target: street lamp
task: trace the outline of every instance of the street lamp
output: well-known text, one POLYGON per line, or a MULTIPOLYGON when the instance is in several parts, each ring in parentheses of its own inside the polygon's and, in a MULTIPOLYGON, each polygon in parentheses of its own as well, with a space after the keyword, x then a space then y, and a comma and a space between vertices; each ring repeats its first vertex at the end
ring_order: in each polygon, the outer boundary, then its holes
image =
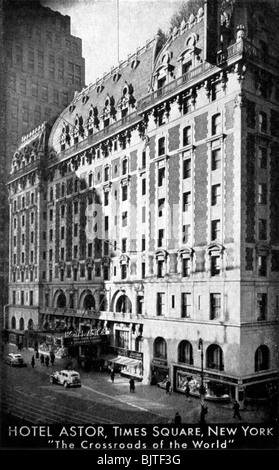
POLYGON ((204 377, 203 364, 204 356, 203 345, 203 341, 200 337, 198 344, 198 349, 200 350, 201 354, 201 383, 199 391, 200 393, 200 400, 201 408, 200 417, 200 421, 202 424, 205 423, 205 418, 206 410, 207 412, 205 405, 204 407, 204 402, 206 390, 204 386, 204 377))

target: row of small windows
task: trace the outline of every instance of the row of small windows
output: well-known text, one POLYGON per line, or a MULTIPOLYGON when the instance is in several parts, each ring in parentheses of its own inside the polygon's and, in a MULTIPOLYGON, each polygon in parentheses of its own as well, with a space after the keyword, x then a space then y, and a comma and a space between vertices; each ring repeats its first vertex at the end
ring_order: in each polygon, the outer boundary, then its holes
MULTIPOLYGON (((224 360, 222 348, 216 344, 210 344, 205 351, 205 367, 209 369, 216 369, 221 371, 224 370, 224 360)), ((269 349, 266 345, 262 345, 257 348, 255 353, 254 368, 255 372, 263 370, 268 370, 270 367, 270 353, 269 349)), ((179 344, 177 358, 178 362, 193 365, 194 363, 193 346, 188 340, 182 340, 179 344)), ((153 347, 153 354, 155 358, 167 360, 167 344, 164 338, 160 337, 157 337, 154 342, 153 347)))

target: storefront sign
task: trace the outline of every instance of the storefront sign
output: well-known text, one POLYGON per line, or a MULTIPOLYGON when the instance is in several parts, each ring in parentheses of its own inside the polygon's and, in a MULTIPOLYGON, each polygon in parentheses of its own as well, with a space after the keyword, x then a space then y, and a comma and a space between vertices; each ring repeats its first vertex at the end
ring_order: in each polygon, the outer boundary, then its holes
POLYGON ((109 349, 112 354, 115 354, 133 359, 140 360, 138 361, 143 361, 143 353, 130 350, 123 348, 113 347, 109 348, 109 349))
POLYGON ((94 335, 90 336, 79 336, 67 337, 63 339, 64 346, 68 347, 71 346, 81 346, 99 343, 102 341, 101 336, 97 335, 94 335))
MULTIPOLYGON (((207 379, 215 380, 219 382, 221 381, 225 383, 234 384, 238 384, 238 379, 236 378, 223 376, 223 375, 212 374, 208 372, 204 372, 203 376, 207 379)), ((198 370, 194 369, 185 367, 186 368, 177 368, 177 371, 184 373, 188 374, 186 375, 192 374, 196 375, 202 373, 198 370)))

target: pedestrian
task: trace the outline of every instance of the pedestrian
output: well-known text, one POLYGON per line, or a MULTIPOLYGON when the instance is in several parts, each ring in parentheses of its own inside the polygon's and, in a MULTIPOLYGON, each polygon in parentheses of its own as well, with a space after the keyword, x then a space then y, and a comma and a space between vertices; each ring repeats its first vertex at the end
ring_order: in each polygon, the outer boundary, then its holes
POLYGON ((45 355, 41 354, 40 359, 41 364, 43 367, 44 363, 44 356, 45 355))
POLYGON ((181 416, 177 411, 175 415, 174 422, 177 426, 178 425, 182 424, 182 420, 181 416))
POLYGON ((166 394, 171 394, 171 390, 170 392, 171 387, 171 383, 169 379, 167 379, 166 384, 166 394))
POLYGON ((114 379, 115 375, 114 369, 112 369, 111 372, 111 382, 114 383, 114 379))
POLYGON ((242 418, 239 411, 240 411, 240 405, 236 400, 233 406, 234 413, 233 417, 236 418, 238 417, 241 421, 242 419, 242 418))
POLYGON ((36 350, 36 359, 39 359, 39 352, 40 351, 36 350))
POLYGON ((45 364, 47 368, 49 365, 49 360, 50 362, 49 355, 47 355, 45 359, 45 364))
POLYGON ((130 386, 130 392, 133 392, 134 394, 135 390, 135 382, 133 378, 131 378, 129 382, 130 386))
POLYGON ((190 387, 188 382, 185 388, 185 395, 187 400, 190 401, 190 387))
POLYGON ((54 365, 55 357, 55 353, 54 355, 53 350, 50 354, 50 360, 52 367, 54 365))
POLYGON ((202 405, 201 409, 200 418, 200 423, 203 424, 205 423, 205 417, 208 412, 208 408, 206 406, 202 405))
POLYGON ((33 369, 35 365, 35 358, 33 354, 31 361, 31 365, 33 369))

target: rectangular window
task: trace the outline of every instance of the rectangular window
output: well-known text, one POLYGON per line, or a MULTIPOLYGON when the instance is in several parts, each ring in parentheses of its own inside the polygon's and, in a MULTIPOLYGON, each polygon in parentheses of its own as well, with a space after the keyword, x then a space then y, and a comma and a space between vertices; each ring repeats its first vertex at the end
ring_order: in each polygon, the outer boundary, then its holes
POLYGON ((220 273, 220 256, 211 256, 211 276, 218 276, 220 273))
POLYGON ((262 277, 268 276, 267 275, 267 256, 265 255, 259 255, 258 258, 258 275, 262 277))
POLYGON ((121 267, 121 279, 126 279, 127 277, 127 266, 126 264, 122 264, 121 267))
POLYGON ((163 198, 158 200, 158 217, 162 217, 164 216, 165 208, 165 198, 163 198))
POLYGON ((49 241, 51 242, 53 239, 53 229, 50 229, 49 232, 49 241))
POLYGON ((21 305, 24 305, 24 291, 21 291, 21 305))
POLYGON ((160 188, 163 184, 165 179, 165 167, 161 167, 163 168, 159 168, 158 173, 158 185, 160 188))
POLYGON ((146 180, 144 177, 142 180, 142 195, 145 195, 146 193, 146 180))
POLYGON ((126 253, 127 247, 127 240, 128 239, 124 238, 122 240, 122 252, 125 253, 126 253))
POLYGON ((267 205, 267 185, 264 183, 262 183, 258 185, 258 200, 259 204, 267 205))
POLYGON ((211 198, 211 202, 212 206, 218 205, 220 203, 221 197, 221 185, 219 184, 217 184, 212 186, 211 198))
POLYGON ((94 244, 90 243, 88 245, 88 257, 90 258, 92 257, 93 249, 93 245, 94 244))
POLYGON ((165 261, 163 260, 158 260, 157 263, 157 277, 159 278, 163 278, 165 273, 165 261))
POLYGON ((191 226, 188 224, 184 225, 183 224, 182 231, 182 240, 183 244, 190 244, 190 232, 191 226))
POLYGON ((259 115, 259 131, 265 133, 267 132, 267 114, 264 112, 260 112, 259 115))
POLYGON ((109 217, 107 216, 105 216, 104 221, 104 229, 106 233, 109 229, 109 217))
POLYGON ((221 228, 221 224, 219 219, 218 219, 211 221, 211 240, 220 240, 221 228))
POLYGON ((183 115, 188 114, 190 111, 191 113, 191 97, 185 97, 183 101, 183 104, 182 109, 183 115))
POLYGON ((161 137, 158 141, 158 155, 160 156, 165 154, 165 137, 161 137))
POLYGON ((78 206, 78 201, 75 201, 74 204, 74 213, 75 215, 78 214, 79 204, 78 206))
POLYGON ((128 214, 127 211, 123 211, 125 212, 122 212, 122 227, 127 227, 128 218, 128 214))
POLYGON ((25 217, 23 214, 22 219, 22 227, 26 226, 25 225, 25 217))
POLYGON ((210 296, 210 320, 212 320, 220 318, 221 314, 221 294, 219 293, 211 293, 210 296))
POLYGON ((259 167, 265 169, 267 168, 267 148, 263 147, 260 147, 259 150, 259 167))
POLYGON ((53 251, 51 248, 49 251, 49 261, 51 262, 53 258, 53 251))
POLYGON ((158 120, 158 126, 160 126, 164 124, 165 124, 165 110, 163 109, 159 111, 158 112, 157 116, 158 120))
POLYGON ((185 277, 189 277, 190 275, 190 258, 182 258, 182 276, 185 277))
POLYGON ((146 247, 146 239, 145 235, 142 235, 141 243, 141 247, 142 251, 145 251, 146 247))
POLYGON ((257 321, 266 320, 267 314, 267 294, 265 293, 258 293, 257 296, 257 321))
POLYGON ((74 237, 78 236, 78 225, 76 222, 74 225, 74 237))
POLYGON ((191 128, 192 127, 188 126, 183 129, 183 146, 186 146, 191 144, 191 128))
POLYGON ((145 223, 146 221, 146 208, 144 205, 142 208, 142 223, 145 223))
POLYGON ((142 153, 142 169, 145 169, 146 167, 146 153, 144 150, 142 153))
POLYGON ((259 226, 258 224, 259 230, 259 240, 267 240, 267 220, 265 219, 259 219, 259 226))
POLYGON ((221 117, 220 113, 216 114, 217 115, 212 116, 212 136, 221 134, 221 117))
POLYGON ((165 293, 157 293, 157 316, 161 316, 165 314, 165 293))
POLYGON ((186 179, 191 177, 191 159, 187 159, 183 160, 183 179, 186 179))
POLYGON ((74 245, 74 254, 73 252, 74 256, 74 259, 77 259, 78 257, 78 246, 76 245, 74 245))
POLYGON ((29 294, 29 300, 30 306, 33 306, 33 291, 30 291, 29 294))
POLYGON ((212 150, 212 171, 216 170, 220 168, 221 168, 221 149, 219 148, 217 149, 212 150))
POLYGON ((141 268, 141 272, 142 278, 143 279, 145 278, 146 268, 145 262, 142 262, 141 268))
POLYGON ((126 201, 128 197, 128 186, 126 185, 125 184, 122 188, 122 201, 126 201))
POLYGON ((104 204, 106 207, 109 203, 109 193, 107 190, 104 194, 104 204))
POLYGON ((191 309, 191 294, 189 293, 182 293, 181 296, 181 317, 184 318, 190 317, 191 309))
POLYGON ((34 251, 32 251, 34 250, 30 251, 30 262, 33 263, 34 261, 34 251))
POLYGON ((164 242, 164 229, 159 229, 158 232, 158 247, 162 247, 164 242))
POLYGON ((65 227, 63 227, 65 226, 61 227, 61 240, 64 240, 65 236, 65 227))
POLYGON ((191 192, 186 192, 184 193, 183 194, 183 212, 187 212, 189 209, 191 205, 191 192))

